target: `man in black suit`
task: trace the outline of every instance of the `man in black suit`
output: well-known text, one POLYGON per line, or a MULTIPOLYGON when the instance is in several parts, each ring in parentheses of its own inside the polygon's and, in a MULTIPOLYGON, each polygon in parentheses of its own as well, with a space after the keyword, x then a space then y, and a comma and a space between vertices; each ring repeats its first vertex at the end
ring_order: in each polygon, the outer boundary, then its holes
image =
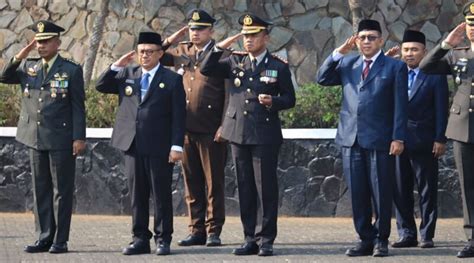
POLYGON ((173 229, 173 215, 171 183, 174 163, 182 159, 182 148, 184 139, 185 123, 185 95, 181 76, 161 66, 159 61, 163 54, 160 35, 152 32, 143 32, 139 34, 137 48, 122 57, 100 76, 96 87, 99 92, 118 94, 120 102, 112 135, 111 144, 124 152, 125 169, 129 182, 133 221, 132 226, 133 242, 123 250, 123 255, 150 253, 149 239, 153 236, 148 228, 149 218, 149 198, 151 190, 154 206, 154 230, 157 247, 156 254, 161 255, 166 255, 170 253, 170 245, 173 229), (138 58, 139 66, 128 66, 136 54, 138 58))
MULTIPOLYGON (((245 242, 242 246, 232 251, 236 255, 246 255, 257 254, 261 256, 269 256, 273 254, 273 245, 277 232, 278 199, 277 168, 279 150, 282 142, 282 134, 278 112, 295 106, 295 95, 290 72, 287 62, 276 56, 269 53, 266 47, 270 37, 268 30, 270 23, 252 14, 244 14, 239 18, 239 22, 242 26, 242 33, 246 52, 233 52, 230 56, 220 59, 225 50, 219 47, 227 46, 220 43, 214 50, 203 62, 201 73, 210 76, 215 74, 226 78, 230 78, 233 83, 229 89, 229 102, 225 115, 223 123, 222 137, 230 141, 232 153, 237 175, 241 218, 244 230, 245 242)), ((233 41, 238 39, 240 34, 235 37, 233 41)))
POLYGON ((42 252, 59 253, 64 253, 68 251, 67 242, 69 238, 73 201, 75 174, 75 157, 85 149, 85 135, 86 125, 84 100, 85 100, 83 75, 81 66, 74 62, 60 56, 58 52, 61 44, 60 33, 65 30, 49 21, 42 21, 36 22, 33 29, 36 33, 33 41, 19 52, 8 62, 0 76, 0 83, 21 84, 22 93, 20 118, 18 124, 16 139, 29 148, 32 176, 34 203, 34 209, 36 228, 39 237, 35 244, 26 246, 24 251, 30 253, 42 252), (26 58, 35 46, 41 58, 26 58))
POLYGON ((396 157, 396 182, 394 190, 394 200, 396 211, 398 233, 400 239, 392 244, 392 247, 414 247, 418 246, 416 224, 414 218, 414 204, 413 191, 415 179, 418 188, 421 217, 420 232, 422 248, 430 248, 434 246, 433 240, 437 218, 438 158, 444 154, 446 148, 445 144, 447 140, 445 136, 448 108, 448 83, 445 75, 425 75, 419 68, 419 64, 426 53, 425 44, 425 35, 419 31, 407 30, 404 35, 401 50, 401 55, 408 68, 408 117, 406 149, 401 155, 396 157))

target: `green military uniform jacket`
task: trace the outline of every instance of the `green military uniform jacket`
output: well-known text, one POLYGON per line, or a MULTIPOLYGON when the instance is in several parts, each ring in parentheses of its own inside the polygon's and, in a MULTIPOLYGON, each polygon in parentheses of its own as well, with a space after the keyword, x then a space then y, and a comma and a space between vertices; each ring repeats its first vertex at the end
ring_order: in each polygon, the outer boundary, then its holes
POLYGON ((46 77, 43 76, 42 60, 38 58, 19 61, 12 59, 8 62, 0 76, 0 82, 10 84, 21 84, 22 95, 21 104, 21 111, 17 131, 16 139, 27 146, 39 150, 62 150, 71 149, 74 140, 85 140, 85 107, 84 102, 85 98, 83 74, 81 66, 58 55, 54 63, 48 71, 46 77))

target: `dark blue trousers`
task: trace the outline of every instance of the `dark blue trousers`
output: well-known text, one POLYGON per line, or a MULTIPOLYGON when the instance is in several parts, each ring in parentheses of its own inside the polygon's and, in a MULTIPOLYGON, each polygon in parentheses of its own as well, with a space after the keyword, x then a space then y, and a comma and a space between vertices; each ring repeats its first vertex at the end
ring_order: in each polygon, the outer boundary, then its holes
POLYGON ((350 191, 352 204, 353 220, 355 228, 362 242, 368 243, 381 242, 387 242, 390 234, 390 225, 392 205, 392 193, 394 178, 395 165, 393 156, 389 155, 389 151, 381 151, 362 148, 356 143, 351 147, 342 147, 343 164, 343 168, 345 179, 350 191), (373 213, 375 217, 374 223, 372 217, 373 213))
POLYGON ((400 238, 406 238, 417 239, 417 231, 414 216, 414 183, 416 179, 421 215, 420 234, 422 240, 432 240, 434 236, 437 217, 437 195, 438 173, 438 161, 430 151, 406 151, 401 155, 396 157, 396 183, 394 189, 394 200, 397 222, 398 233, 400 238))

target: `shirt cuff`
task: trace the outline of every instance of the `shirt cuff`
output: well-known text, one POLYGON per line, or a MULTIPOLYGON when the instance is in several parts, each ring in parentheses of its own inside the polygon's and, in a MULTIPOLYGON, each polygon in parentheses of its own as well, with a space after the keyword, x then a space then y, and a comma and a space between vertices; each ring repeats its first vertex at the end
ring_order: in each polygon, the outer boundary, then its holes
POLYGON ((114 65, 116 64, 112 64, 110 68, 112 71, 118 72, 124 68, 125 67, 121 67, 114 65))
POLYGON ((214 47, 214 52, 219 52, 224 50, 224 49, 216 45, 214 47))
POLYGON ((340 53, 336 50, 332 53, 332 57, 333 61, 337 62, 338 61, 344 56, 344 55, 340 53))
POLYGON ((182 152, 183 152, 183 147, 175 145, 174 144, 171 148, 171 151, 182 152))

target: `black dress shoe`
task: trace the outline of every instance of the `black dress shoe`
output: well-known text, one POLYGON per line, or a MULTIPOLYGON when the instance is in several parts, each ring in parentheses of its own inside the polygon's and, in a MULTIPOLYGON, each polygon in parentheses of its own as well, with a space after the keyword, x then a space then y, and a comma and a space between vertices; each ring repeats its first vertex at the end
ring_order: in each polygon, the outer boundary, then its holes
POLYGON ((457 255, 458 258, 467 258, 474 257, 474 246, 468 245, 467 245, 464 249, 458 252, 457 255))
POLYGON ((254 242, 246 242, 239 248, 234 249, 232 252, 235 255, 255 255, 259 253, 259 249, 258 245, 254 242))
POLYGON ((423 248, 433 248, 434 246, 434 242, 431 240, 422 240, 420 243, 420 247, 423 248))
POLYGON ((411 238, 402 238, 397 241, 392 243, 391 246, 394 248, 402 248, 417 247, 418 243, 419 242, 415 239, 411 238))
POLYGON ((205 245, 206 243, 206 237, 204 236, 192 235, 188 235, 185 239, 181 240, 178 241, 178 245, 181 246, 188 246, 201 245, 205 245))
POLYGON ((273 246, 269 244, 263 244, 260 248, 258 254, 258 256, 272 256, 273 254, 273 246))
POLYGON ((31 245, 28 245, 24 247, 24 251, 29 253, 48 252, 52 244, 52 242, 40 241, 36 241, 35 244, 31 245))
POLYGON ((128 247, 124 248, 122 254, 125 255, 131 255, 146 254, 150 253, 150 246, 149 241, 140 240, 136 240, 136 241, 130 243, 128 247))
POLYGON ((380 242, 375 245, 375 246, 373 254, 373 257, 387 257, 389 255, 388 252, 388 243, 384 242, 380 242))
POLYGON ((156 254, 159 255, 169 255, 170 253, 170 244, 165 242, 161 243, 159 243, 156 250, 156 254))
POLYGON ((207 238, 206 246, 211 247, 217 246, 221 246, 221 240, 219 236, 215 234, 210 234, 207 238))
POLYGON ((369 243, 360 242, 356 247, 351 248, 347 250, 345 254, 350 257, 367 256, 369 256, 373 254, 373 244, 369 243))
POLYGON ((62 253, 67 253, 68 251, 68 247, 66 242, 61 242, 63 243, 53 243, 49 250, 49 253, 57 254, 62 253))

